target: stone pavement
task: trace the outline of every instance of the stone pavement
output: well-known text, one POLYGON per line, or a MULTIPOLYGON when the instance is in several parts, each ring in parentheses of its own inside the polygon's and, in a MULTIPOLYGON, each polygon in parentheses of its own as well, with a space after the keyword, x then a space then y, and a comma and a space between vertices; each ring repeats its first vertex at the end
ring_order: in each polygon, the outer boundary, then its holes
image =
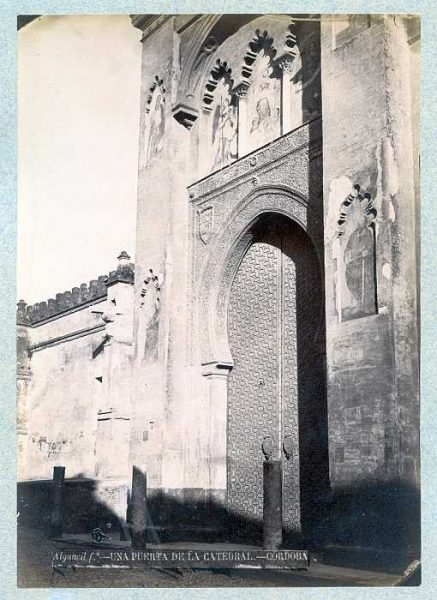
MULTIPOLYGON (((18 532, 18 586, 23 588, 60 587, 115 587, 147 588, 152 587, 176 588, 209 587, 213 588, 228 587, 273 587, 382 586, 392 586, 398 584, 399 576, 393 574, 379 573, 326 565, 313 561, 308 571, 297 571, 250 569, 231 569, 209 570, 205 569, 115 568, 106 568, 52 569, 51 564, 52 552, 61 547, 60 543, 48 540, 42 531, 22 528, 18 532)), ((223 548, 223 544, 198 544, 190 543, 189 549, 214 549, 223 548)), ((226 544, 226 549, 238 549, 243 550, 242 546, 226 544)), ((186 543, 173 544, 170 546, 188 549, 186 543)), ((84 535, 87 547, 89 537, 84 535)), ((66 540, 62 539, 64 549, 66 540)))

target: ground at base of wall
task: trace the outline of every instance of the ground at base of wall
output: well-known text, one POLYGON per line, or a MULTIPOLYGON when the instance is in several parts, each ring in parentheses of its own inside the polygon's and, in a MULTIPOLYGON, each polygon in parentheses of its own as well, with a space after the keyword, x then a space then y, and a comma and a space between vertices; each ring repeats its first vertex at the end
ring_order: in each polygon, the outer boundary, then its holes
POLYGON ((116 569, 84 569, 61 571, 53 571, 51 564, 52 554, 58 546, 47 538, 45 534, 39 530, 20 528, 18 532, 18 561, 17 565, 18 587, 22 588, 75 587, 81 588, 92 587, 130 587, 134 588, 173 587, 187 588, 204 587, 278 587, 351 586, 390 586, 399 585, 399 576, 385 573, 377 573, 318 564, 312 565, 308 571, 296 573, 283 572, 228 570, 200 570, 116 569))

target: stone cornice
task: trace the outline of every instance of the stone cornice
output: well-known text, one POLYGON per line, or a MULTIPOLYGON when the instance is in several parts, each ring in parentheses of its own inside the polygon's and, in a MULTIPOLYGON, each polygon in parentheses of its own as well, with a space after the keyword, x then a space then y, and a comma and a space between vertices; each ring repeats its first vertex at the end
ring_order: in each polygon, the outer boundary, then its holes
POLYGON ((93 334, 105 330, 107 324, 103 324, 93 325, 93 326, 72 332, 61 336, 55 337, 40 343, 30 346, 29 350, 31 353, 39 351, 49 347, 74 340, 78 338, 93 334))
POLYGON ((140 29, 143 33, 141 40, 143 42, 149 37, 162 25, 170 18, 174 15, 166 15, 162 14, 148 15, 139 14, 137 15, 131 15, 131 21, 134 27, 140 29))
POLYGON ((92 300, 73 307, 69 309, 63 311, 46 318, 35 323, 18 323, 21 325, 32 328, 36 328, 51 322, 69 315, 79 311, 104 302, 107 298, 107 293, 105 295, 92 300))

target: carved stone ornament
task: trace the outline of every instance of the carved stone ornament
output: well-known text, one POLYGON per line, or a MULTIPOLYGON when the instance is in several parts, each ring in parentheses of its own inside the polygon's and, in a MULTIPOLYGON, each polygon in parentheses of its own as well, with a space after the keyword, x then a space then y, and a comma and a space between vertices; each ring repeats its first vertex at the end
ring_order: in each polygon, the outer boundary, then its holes
POLYGON ((213 103, 215 91, 219 82, 222 80, 227 87, 232 90, 234 82, 232 76, 232 71, 229 67, 226 61, 222 61, 221 59, 217 59, 216 63, 210 73, 205 86, 203 97, 203 108, 206 112, 211 109, 213 103))
POLYGON ((149 273, 144 280, 142 288, 140 292, 141 301, 140 303, 140 307, 143 307, 145 302, 145 298, 149 290, 153 287, 156 292, 156 298, 155 302, 159 304, 159 294, 163 280, 162 274, 154 274, 153 269, 149 269, 149 273))
POLYGON ((267 461, 271 459, 273 454, 273 439, 271 436, 267 436, 263 438, 262 447, 262 451, 264 455, 264 456, 267 461))
POLYGON ((213 207, 210 206, 202 210, 199 214, 199 236, 204 244, 208 244, 212 234, 213 226, 213 207))
POLYGON ((147 135, 145 153, 146 151, 146 162, 148 162, 162 152, 164 145, 165 125, 165 114, 166 90, 163 84, 163 80, 156 75, 154 81, 150 88, 148 97, 147 97, 145 110, 147 115, 147 135))
POLYGON ((376 265, 376 225, 377 211, 374 199, 369 192, 364 193, 356 183, 341 205, 335 233, 339 246, 338 279, 337 284, 339 308, 342 321, 359 318, 378 313, 378 297, 376 265))
POLYGON ((344 227, 352 203, 358 200, 363 208, 363 215, 369 225, 376 219, 377 213, 375 205, 375 200, 372 198, 370 193, 364 193, 358 184, 355 184, 351 192, 341 204, 339 217, 337 222, 336 235, 338 238, 342 236, 344 232, 344 227))

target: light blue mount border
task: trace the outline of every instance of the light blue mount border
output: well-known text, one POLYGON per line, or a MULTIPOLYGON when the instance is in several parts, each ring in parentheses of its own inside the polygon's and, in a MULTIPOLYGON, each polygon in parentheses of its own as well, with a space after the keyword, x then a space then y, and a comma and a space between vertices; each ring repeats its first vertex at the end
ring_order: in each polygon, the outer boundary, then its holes
POLYGON ((106 599, 115 596, 120 599, 147 597, 160 598, 204 597, 270 599, 358 600, 362 598, 395 599, 399 598, 432 599, 437 595, 437 493, 437 399, 437 366, 434 359, 437 354, 437 335, 434 312, 436 294, 437 249, 433 244, 436 225, 435 197, 433 171, 437 164, 435 125, 437 121, 436 93, 437 53, 437 3, 433 0, 364 1, 328 0, 314 2, 303 0, 288 1, 232 0, 140 1, 92 0, 0 0, 0 314, 0 419, 1 429, 0 458, 0 598, 48 598, 52 599, 99 598, 106 599), (17 14, 67 14, 204 13, 277 13, 420 13, 422 18, 422 232, 422 404, 421 421, 422 457, 422 493, 423 584, 418 588, 287 588, 149 589, 86 589, 16 590, 15 496, 16 474, 15 443, 15 353, 16 191, 16 18, 17 14))

